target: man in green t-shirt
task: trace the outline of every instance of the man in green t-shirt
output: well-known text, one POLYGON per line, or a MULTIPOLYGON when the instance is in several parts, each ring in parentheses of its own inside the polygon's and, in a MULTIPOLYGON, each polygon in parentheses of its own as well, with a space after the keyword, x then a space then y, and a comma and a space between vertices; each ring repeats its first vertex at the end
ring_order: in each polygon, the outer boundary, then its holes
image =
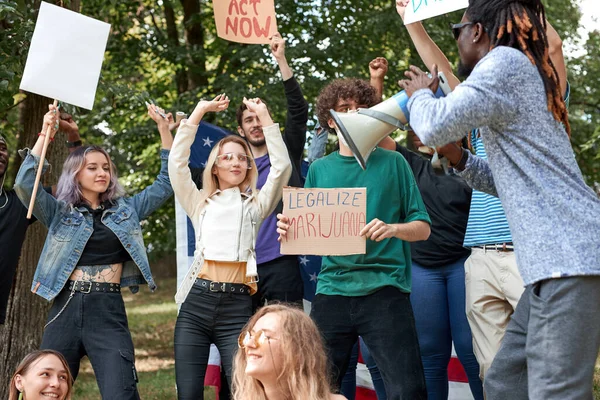
MULTIPOLYGON (((308 172, 305 188, 367 187, 367 224, 360 233, 367 238, 366 254, 323 257, 311 314, 324 337, 333 369, 332 373, 338 388, 347 369, 350 353, 359 335, 363 338, 381 372, 389 399, 406 399, 415 400, 427 398, 424 377, 414 319, 409 297, 411 286, 411 263, 409 242, 426 240, 430 232, 430 221, 411 170, 405 159, 399 153, 378 148, 369 156, 365 171, 357 163, 343 138, 339 138, 340 150, 312 163, 308 172)), ((323 89, 317 101, 317 112, 320 125, 334 132, 334 123, 328 111, 347 112, 372 106, 378 102, 375 89, 366 82, 358 79, 335 80, 323 89)), ((280 214, 278 228, 280 235, 285 236, 288 228, 288 218, 280 214)))

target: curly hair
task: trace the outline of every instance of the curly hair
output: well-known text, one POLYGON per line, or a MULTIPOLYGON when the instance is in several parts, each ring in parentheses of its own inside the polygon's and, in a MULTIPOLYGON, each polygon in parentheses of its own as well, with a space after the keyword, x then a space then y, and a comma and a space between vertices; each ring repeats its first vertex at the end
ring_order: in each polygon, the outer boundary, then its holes
MULTIPOLYGON (((331 387, 327 369, 327 358, 323 340, 319 331, 312 319, 300 309, 282 304, 272 304, 260 308, 248 322, 242 332, 250 331, 261 317, 270 313, 277 313, 281 318, 281 332, 279 332, 282 349, 282 369, 278 373, 278 382, 283 393, 287 395, 287 400, 328 400, 331 394, 331 387)), ((267 400, 264 388, 260 381, 250 376, 245 373, 247 361, 244 349, 239 349, 235 356, 233 366, 233 400, 267 400)))
POLYGON ((363 104, 369 107, 376 105, 379 101, 375 88, 370 85, 367 81, 354 78, 348 78, 346 79, 337 79, 332 82, 321 91, 318 97, 316 105, 316 110, 319 124, 330 133, 335 133, 335 130, 329 127, 328 121, 331 119, 330 110, 334 109, 340 99, 353 99, 359 104, 363 104))
POLYGON ((571 132, 568 116, 568 112, 559 85, 557 72, 550 58, 546 33, 546 22, 544 6, 540 0, 470 0, 466 13, 470 21, 482 24, 490 37, 491 43, 490 47, 505 46, 514 48, 524 53, 533 65, 537 67, 543 81, 547 98, 548 109, 557 121, 562 122, 569 137, 571 132))

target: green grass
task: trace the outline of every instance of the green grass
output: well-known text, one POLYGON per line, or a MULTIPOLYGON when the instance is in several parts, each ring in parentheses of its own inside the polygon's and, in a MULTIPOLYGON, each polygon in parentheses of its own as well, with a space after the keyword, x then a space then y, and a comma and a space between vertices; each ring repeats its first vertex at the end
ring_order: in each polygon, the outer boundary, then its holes
MULTIPOLYGON (((177 307, 173 299, 176 289, 176 279, 166 279, 158 282, 159 289, 155 293, 151 293, 146 286, 141 287, 140 292, 134 295, 127 289, 123 291, 130 329, 135 347, 136 363, 139 379, 138 389, 140 393, 140 397, 145 400, 176 400, 173 346, 173 335, 177 312, 177 307)), ((82 362, 79 375, 74 388, 73 400, 96 400, 101 398, 89 360, 85 358, 82 362)), ((215 399, 214 388, 206 387, 205 392, 205 399, 210 400, 215 399)))

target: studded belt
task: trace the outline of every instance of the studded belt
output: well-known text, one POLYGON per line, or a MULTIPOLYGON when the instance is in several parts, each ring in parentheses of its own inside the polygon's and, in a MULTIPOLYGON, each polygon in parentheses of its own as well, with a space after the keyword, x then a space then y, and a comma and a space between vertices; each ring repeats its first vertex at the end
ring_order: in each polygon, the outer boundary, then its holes
POLYGON ((217 292, 237 294, 250 294, 250 289, 244 284, 237 283, 219 282, 212 281, 200 278, 196 278, 195 284, 201 287, 206 288, 211 292, 217 292))
POLYGON ((116 283, 95 282, 87 281, 78 281, 68 280, 65 289, 71 292, 92 293, 92 292, 97 293, 103 292, 106 293, 119 293, 121 290, 120 284, 116 283))

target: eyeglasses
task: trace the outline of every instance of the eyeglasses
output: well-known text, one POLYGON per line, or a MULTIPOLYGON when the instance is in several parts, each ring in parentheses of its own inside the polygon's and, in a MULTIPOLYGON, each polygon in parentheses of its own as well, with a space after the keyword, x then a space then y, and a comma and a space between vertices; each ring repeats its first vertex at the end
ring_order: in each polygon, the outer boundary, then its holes
POLYGON ((450 28, 456 41, 457 40, 458 40, 460 36, 462 28, 464 28, 466 26, 474 24, 474 22, 463 22, 465 23, 451 24, 450 23, 450 28))
POLYGON ((241 153, 226 153, 217 156, 217 163, 222 162, 227 164, 231 164, 235 161, 237 161, 241 164, 246 164, 248 169, 251 169, 252 158, 245 154, 241 153))
POLYGON ((254 342, 254 346, 258 348, 263 345, 268 341, 270 345, 270 340, 274 339, 270 337, 262 330, 259 330, 252 335, 249 331, 242 332, 238 338, 238 347, 244 349, 249 346, 252 339, 254 342))

